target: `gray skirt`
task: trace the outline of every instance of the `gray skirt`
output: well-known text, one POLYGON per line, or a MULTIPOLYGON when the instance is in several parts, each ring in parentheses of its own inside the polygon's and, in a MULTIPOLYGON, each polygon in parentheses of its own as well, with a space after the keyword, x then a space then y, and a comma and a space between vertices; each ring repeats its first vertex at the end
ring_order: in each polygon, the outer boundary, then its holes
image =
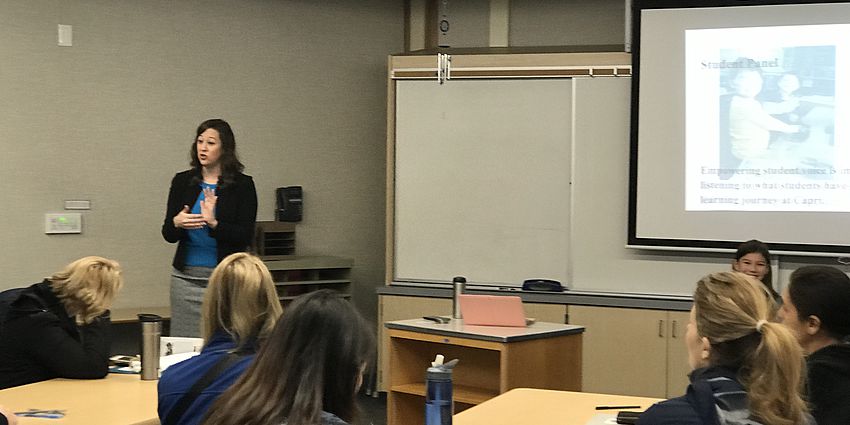
POLYGON ((188 266, 182 271, 172 268, 170 292, 171 318, 170 325, 170 336, 193 337, 201 337, 201 308, 204 295, 213 268, 188 266))

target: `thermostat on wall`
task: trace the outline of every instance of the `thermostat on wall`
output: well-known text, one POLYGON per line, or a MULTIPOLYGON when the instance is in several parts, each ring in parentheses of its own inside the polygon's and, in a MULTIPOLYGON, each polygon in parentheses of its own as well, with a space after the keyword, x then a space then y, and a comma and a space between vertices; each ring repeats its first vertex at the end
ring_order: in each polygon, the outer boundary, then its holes
POLYGON ((45 234, 78 234, 82 232, 82 213, 45 213, 45 234))

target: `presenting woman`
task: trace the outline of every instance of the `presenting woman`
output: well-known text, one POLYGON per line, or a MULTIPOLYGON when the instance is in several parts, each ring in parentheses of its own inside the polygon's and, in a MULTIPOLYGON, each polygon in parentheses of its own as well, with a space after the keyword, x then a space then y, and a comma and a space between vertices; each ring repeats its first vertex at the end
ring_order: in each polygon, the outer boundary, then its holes
POLYGON ((111 342, 109 335, 110 319, 108 309, 123 283, 118 263, 102 257, 91 256, 76 260, 44 281, 16 291, 14 299, 4 308, 0 338, 0 389, 58 378, 96 379, 105 377, 108 371, 108 360, 111 342))
POLYGON ((200 336, 200 319, 201 303, 208 278, 219 261, 233 253, 246 250, 252 241, 258 201, 252 177, 242 174, 244 165, 238 160, 234 135, 229 124, 222 119, 211 119, 204 122, 197 128, 196 137, 191 147, 191 169, 176 174, 171 182, 162 232, 165 241, 178 244, 174 257, 171 284, 171 336, 200 336))

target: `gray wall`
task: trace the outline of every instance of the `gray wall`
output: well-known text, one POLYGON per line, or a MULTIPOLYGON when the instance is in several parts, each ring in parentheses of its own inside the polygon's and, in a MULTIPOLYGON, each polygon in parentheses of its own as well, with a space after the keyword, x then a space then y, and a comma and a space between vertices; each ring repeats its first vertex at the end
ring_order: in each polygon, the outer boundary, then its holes
POLYGON ((104 255, 122 263, 127 284, 116 302, 117 307, 167 305, 170 261, 175 247, 164 242, 159 234, 170 177, 188 167, 188 152, 197 124, 210 116, 226 118, 235 128, 239 153, 258 189, 260 220, 273 220, 275 187, 298 184, 304 186, 305 218, 297 227, 297 254, 354 257, 355 302, 368 317, 375 317, 374 287, 384 284, 384 200, 386 108, 386 56, 403 48, 403 5, 395 0, 348 1, 190 0, 36 0, 0 2, 0 154, 0 192, 5 197, 0 289, 31 284, 83 255, 104 255), (62 211, 64 199, 91 199, 93 209, 84 212, 84 232, 80 235, 44 235, 44 213, 62 211), (57 24, 73 25, 73 47, 57 47, 57 24))
POLYGON ((624 44, 625 34, 625 0, 511 0, 510 6, 509 46, 547 46, 624 44))
MULTIPOLYGON (((514 0, 493 3, 489 0, 450 0, 446 10, 451 24, 449 33, 441 39, 443 43, 455 48, 465 48, 486 47, 490 45, 490 15, 492 6, 498 16, 508 14, 508 45, 514 47, 597 45, 622 45, 625 40, 626 0, 514 0)), ((426 27, 426 4, 436 3, 440 0, 407 0, 411 5, 410 28, 411 51, 424 48, 425 36, 423 32, 433 30, 426 27)))
POLYGON ((448 14, 451 25, 449 33, 442 39, 442 43, 451 47, 485 47, 489 45, 489 18, 490 0, 450 0, 447 7, 448 14))

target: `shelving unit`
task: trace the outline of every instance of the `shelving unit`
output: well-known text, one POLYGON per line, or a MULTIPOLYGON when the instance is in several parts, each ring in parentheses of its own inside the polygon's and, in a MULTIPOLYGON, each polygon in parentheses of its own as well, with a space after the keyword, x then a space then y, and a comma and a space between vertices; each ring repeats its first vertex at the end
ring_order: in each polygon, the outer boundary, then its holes
POLYGON ((350 299, 351 295, 351 287, 350 270, 353 265, 353 260, 349 258, 328 256, 277 256, 272 259, 263 258, 275 281, 281 303, 285 304, 300 295, 320 289, 331 289, 337 291, 345 298, 350 299))
POLYGON ((583 327, 542 322, 523 328, 464 326, 462 321, 453 320, 451 324, 439 325, 419 319, 386 322, 390 339, 390 359, 387 425, 422 425, 426 387, 424 381, 425 369, 437 354, 443 354, 447 360, 457 358, 460 362, 453 372, 453 397, 456 413, 481 403, 513 388, 523 387, 581 391, 581 360, 583 327))
MULTIPOLYGON (((384 325, 385 322, 395 321, 432 315, 439 315, 452 316, 452 298, 438 298, 382 295, 379 298, 377 327, 376 334, 379 340, 377 384, 377 390, 387 393, 389 384, 389 364, 390 342, 387 329, 384 325)), ((566 306, 557 304, 541 304, 524 302, 523 307, 527 316, 542 322, 565 323, 566 306)))
POLYGON ((258 256, 264 259, 280 259, 295 255, 295 223, 272 221, 258 221, 256 224, 254 249, 258 256))

